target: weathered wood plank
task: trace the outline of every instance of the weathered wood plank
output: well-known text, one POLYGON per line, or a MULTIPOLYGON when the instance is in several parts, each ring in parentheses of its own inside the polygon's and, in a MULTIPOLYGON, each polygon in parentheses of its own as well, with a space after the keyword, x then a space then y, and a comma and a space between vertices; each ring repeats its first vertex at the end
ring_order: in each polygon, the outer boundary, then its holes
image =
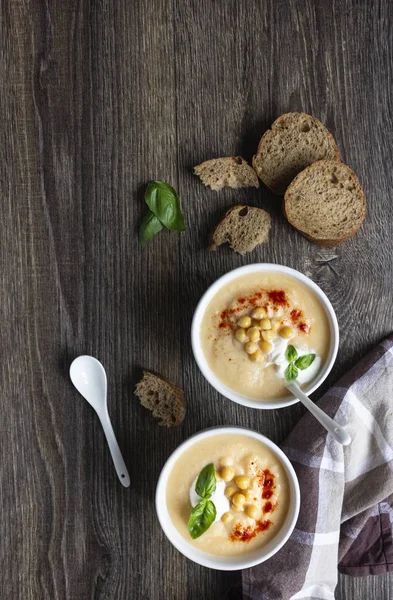
MULTIPOLYGON (((1 3, 0 166, 1 317, 4 325, 0 331, 2 417, 0 455, 0 590, 6 599, 206 599, 218 598, 239 575, 209 571, 188 562, 173 549, 160 530, 154 514, 154 488, 161 466, 171 451, 191 433, 215 424, 239 424, 257 429, 280 442, 303 413, 299 406, 267 413, 239 408, 220 397, 203 379, 192 358, 189 335, 192 312, 205 288, 223 273, 242 264, 264 261, 290 265, 311 276, 327 293, 336 309, 341 328, 341 346, 336 366, 316 398, 370 347, 393 329, 392 287, 393 253, 390 153, 393 139, 391 95, 393 42, 391 32, 393 5, 387 0, 318 2, 303 0, 227 2, 153 0, 149 2, 27 2, 1 3), (359 235, 335 250, 320 250, 292 230, 282 217, 279 200, 266 190, 209 192, 192 174, 192 165, 210 157, 240 153, 249 160, 264 129, 282 112, 298 109, 315 114, 333 131, 345 159, 357 172, 368 197, 368 217, 359 235), (96 355, 108 369, 110 386, 109 407, 133 482, 131 491, 119 487, 96 416, 71 388, 66 374, 71 360, 82 351, 96 355), (274 218, 270 244, 243 259, 224 247, 210 254, 206 249, 209 232, 223 211, 238 201, 265 207, 274 218), (156 369, 184 386, 189 403, 188 418, 179 430, 163 431, 137 403, 132 392, 143 367, 156 369), (138 245, 137 230, 143 211, 143 190, 148 179, 164 179, 179 189, 187 219, 186 234, 163 232, 145 247, 138 245)), ((392 598, 393 577, 354 579, 340 577, 337 599, 392 598)))

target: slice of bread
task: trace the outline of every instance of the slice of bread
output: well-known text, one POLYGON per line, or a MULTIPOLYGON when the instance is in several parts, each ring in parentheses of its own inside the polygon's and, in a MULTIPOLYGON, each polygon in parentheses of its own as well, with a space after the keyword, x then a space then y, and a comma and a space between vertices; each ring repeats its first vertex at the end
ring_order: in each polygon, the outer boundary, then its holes
POLYGON ((135 393, 144 407, 152 411, 153 417, 160 419, 159 425, 170 427, 181 424, 184 419, 186 412, 186 403, 183 390, 161 376, 149 371, 144 371, 143 378, 136 386, 135 393))
POLYGON ((241 157, 229 157, 212 159, 204 162, 194 168, 194 173, 199 176, 203 183, 215 191, 220 191, 223 187, 228 186, 232 188, 254 187, 259 188, 259 181, 255 172, 249 164, 241 157))
POLYGON ((236 205, 227 212, 224 217, 217 226, 212 236, 211 250, 215 249, 223 243, 228 242, 233 250, 242 255, 252 251, 258 244, 267 243, 271 224, 270 215, 265 211, 261 209, 244 205, 236 205))
POLYGON ((350 167, 340 162, 324 160, 314 163, 298 174, 286 191, 284 199, 284 213, 289 223, 312 241, 321 246, 333 247, 340 244, 355 234, 359 229, 366 215, 366 201, 364 193, 356 176, 350 167))
POLYGON ((259 143, 257 152, 252 161, 254 169, 261 180, 276 194, 283 195, 287 187, 298 173, 314 162, 324 159, 340 160, 339 150, 332 135, 318 119, 304 113, 293 112, 284 114, 273 123, 270 130, 266 131, 259 143))

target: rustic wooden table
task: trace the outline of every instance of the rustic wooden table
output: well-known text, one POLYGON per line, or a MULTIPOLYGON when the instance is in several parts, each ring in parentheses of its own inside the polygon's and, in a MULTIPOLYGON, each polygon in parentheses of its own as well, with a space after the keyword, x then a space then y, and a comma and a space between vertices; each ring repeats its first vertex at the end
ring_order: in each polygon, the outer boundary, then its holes
MULTIPOLYGON (((187 562, 164 538, 155 516, 154 493, 159 470, 172 450, 190 434, 212 425, 235 424, 256 428, 279 443, 304 413, 300 405, 271 413, 243 408, 221 398, 201 376, 190 352, 190 322, 197 300, 212 281, 235 266, 261 261, 285 264, 305 272, 325 290, 337 312, 341 330, 340 357, 318 396, 379 339, 392 331, 392 120, 392 5, 391 1, 233 0, 210 2, 206 0, 96 1, 3 1, 0 5, 1 28, 0 141, 1 378, 0 511, 1 598, 9 600, 127 600, 217 599, 238 575, 210 571, 187 562), (263 131, 278 115, 298 109, 319 117, 333 131, 345 160, 356 170, 368 198, 368 216, 359 234, 337 249, 318 249, 291 229, 280 213, 280 201, 265 189, 211 193, 192 173, 192 166, 210 157, 241 154, 249 160, 263 131), (109 375, 109 409, 133 481, 130 490, 119 486, 96 415, 69 384, 68 369, 74 356, 90 353, 102 360, 109 375), (240 201, 267 208, 274 222, 269 245, 243 258, 224 247, 212 254, 207 249, 208 232, 225 209, 240 201), (189 411, 182 427, 170 431, 159 428, 132 393, 143 366, 157 370, 185 387, 189 411), (138 243, 137 228, 144 210, 143 191, 147 181, 158 177, 178 188, 188 224, 185 234, 163 232, 144 248, 138 243)), ((393 598, 392 575, 355 580, 341 576, 336 598, 361 600, 393 598)))

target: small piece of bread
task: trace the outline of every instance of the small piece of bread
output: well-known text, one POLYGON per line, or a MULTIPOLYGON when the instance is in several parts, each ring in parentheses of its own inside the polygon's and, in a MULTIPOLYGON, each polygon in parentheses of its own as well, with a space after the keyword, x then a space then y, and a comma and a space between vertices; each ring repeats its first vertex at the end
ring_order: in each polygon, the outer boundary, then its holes
POLYGON ((257 152, 252 161, 254 169, 261 180, 276 194, 283 195, 287 187, 298 173, 314 162, 324 159, 340 160, 339 150, 333 137, 323 124, 317 119, 304 113, 293 112, 284 114, 273 123, 270 130, 266 131, 259 143, 257 152))
POLYGON ((159 425, 170 427, 181 424, 184 419, 186 412, 186 403, 183 390, 159 375, 148 371, 144 371, 143 378, 136 386, 135 393, 144 407, 152 411, 153 416, 161 421, 159 425))
POLYGON ((233 250, 242 255, 252 251, 257 245, 267 242, 271 223, 270 215, 265 211, 261 209, 244 205, 236 205, 227 212, 224 217, 217 226, 212 236, 212 242, 210 249, 214 250, 223 243, 228 242, 233 250))
POLYGON ((249 164, 241 157, 229 157, 212 159, 204 162, 194 168, 194 173, 199 176, 203 183, 214 191, 218 191, 227 186, 233 188, 254 187, 259 188, 259 181, 255 172, 249 164))
POLYGON ((355 234, 359 229, 366 215, 366 201, 364 193, 356 176, 350 167, 340 162, 326 160, 317 162, 306 168, 295 178, 286 191, 284 199, 284 213, 289 223, 312 241, 321 246, 333 247, 340 244, 355 234))

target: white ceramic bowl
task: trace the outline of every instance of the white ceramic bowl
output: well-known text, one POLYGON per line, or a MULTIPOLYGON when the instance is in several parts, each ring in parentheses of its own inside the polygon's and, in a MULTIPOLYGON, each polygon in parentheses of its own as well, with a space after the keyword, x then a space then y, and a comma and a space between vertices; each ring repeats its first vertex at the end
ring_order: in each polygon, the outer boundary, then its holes
POLYGON ((265 561, 276 553, 286 542, 294 529, 298 516, 300 505, 300 490, 296 474, 289 460, 276 444, 264 436, 254 431, 238 427, 220 427, 208 429, 196 434, 181 444, 166 461, 159 478, 156 491, 156 509, 159 521, 164 532, 168 539, 181 553, 194 562, 206 567, 219 570, 238 570, 252 567, 265 561), (203 439, 224 434, 241 434, 257 440, 267 446, 277 457, 284 469, 288 478, 290 494, 289 508, 287 516, 281 528, 273 538, 264 546, 252 552, 238 556, 225 557, 212 555, 200 550, 186 541, 172 523, 166 504, 166 490, 168 478, 173 467, 180 456, 193 445, 203 439))
POLYGON ((261 409, 275 409, 292 405, 299 401, 291 395, 277 399, 265 399, 257 400, 241 394, 227 387, 212 371, 205 357, 200 341, 200 333, 202 320, 209 303, 221 288, 238 277, 257 272, 274 272, 292 277, 313 291, 320 301, 325 310, 329 322, 331 343, 328 356, 316 378, 303 388, 306 394, 310 394, 318 388, 330 373, 336 358, 339 342, 339 331, 337 319, 333 308, 325 293, 310 279, 298 271, 285 266, 266 263, 259 263, 241 267, 231 271, 221 277, 211 285, 202 297, 198 304, 193 317, 191 332, 192 347, 195 359, 203 375, 216 390, 228 399, 245 406, 261 409))

